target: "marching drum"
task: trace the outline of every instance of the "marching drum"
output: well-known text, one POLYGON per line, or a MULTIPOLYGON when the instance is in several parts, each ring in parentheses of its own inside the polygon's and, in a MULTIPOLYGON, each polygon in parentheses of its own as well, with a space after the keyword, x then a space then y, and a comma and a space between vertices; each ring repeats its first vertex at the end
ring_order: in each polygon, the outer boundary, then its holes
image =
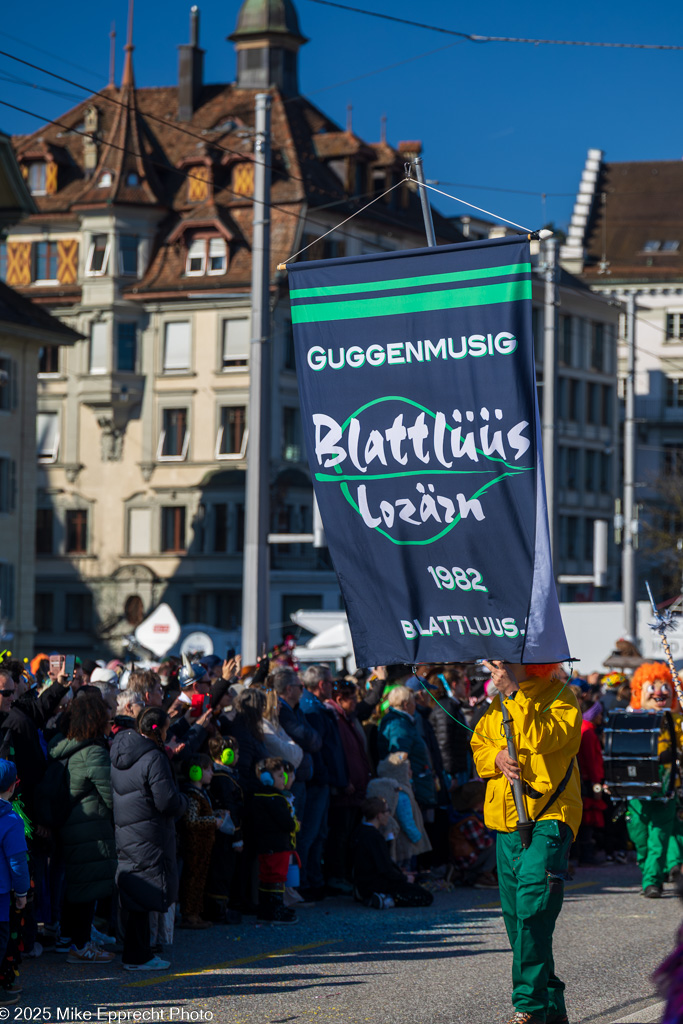
POLYGON ((672 795, 677 779, 677 751, 673 718, 669 711, 626 711, 618 710, 609 713, 604 730, 604 748, 603 757, 606 782, 614 798, 664 799, 672 795))

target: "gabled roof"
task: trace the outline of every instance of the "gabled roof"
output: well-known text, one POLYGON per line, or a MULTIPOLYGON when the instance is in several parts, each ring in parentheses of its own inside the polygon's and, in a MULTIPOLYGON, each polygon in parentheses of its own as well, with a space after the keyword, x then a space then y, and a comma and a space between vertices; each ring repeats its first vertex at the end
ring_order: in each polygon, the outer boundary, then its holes
MULTIPOLYGON (((683 161, 607 162, 600 160, 597 172, 593 171, 593 183, 585 171, 572 222, 586 222, 581 240, 584 258, 583 275, 602 284, 620 281, 663 283, 683 280, 683 161), (580 209, 587 211, 581 219, 580 209)), ((570 235, 576 235, 576 227, 570 228, 570 235)))
MULTIPOLYGON (((158 214, 158 231, 154 254, 143 279, 129 284, 125 296, 138 299, 159 292, 174 294, 203 287, 239 289, 249 286, 251 271, 252 204, 248 189, 235 193, 238 165, 253 161, 253 135, 256 91, 229 84, 202 86, 190 121, 178 119, 178 91, 177 87, 134 88, 131 63, 119 88, 110 85, 33 134, 14 140, 19 159, 40 147, 60 146, 65 158, 56 194, 35 197, 38 212, 32 219, 38 224, 60 220, 81 209, 144 206, 158 214), (187 279, 179 238, 190 224, 215 222, 217 232, 232 236, 228 274, 187 279), (88 171, 87 152, 92 153, 93 141, 85 137, 84 120, 93 106, 97 113, 99 147, 96 170, 88 171), (204 196, 189 195, 192 178, 203 178, 207 185, 204 196), (104 173, 110 173, 112 181, 102 188, 100 184, 104 173)), ((404 157, 385 142, 371 146, 338 125, 303 96, 285 96, 275 88, 271 89, 272 178, 271 245, 273 279, 278 265, 299 247, 301 220, 306 211, 324 207, 340 222, 363 207, 370 197, 349 192, 333 161, 341 159, 358 162, 368 169, 396 167, 396 181, 402 176, 404 157)), ((425 238, 419 196, 411 189, 365 210, 357 223, 374 232, 415 232, 415 246, 425 238)), ((458 228, 435 212, 435 227, 441 242, 463 240, 458 228)))

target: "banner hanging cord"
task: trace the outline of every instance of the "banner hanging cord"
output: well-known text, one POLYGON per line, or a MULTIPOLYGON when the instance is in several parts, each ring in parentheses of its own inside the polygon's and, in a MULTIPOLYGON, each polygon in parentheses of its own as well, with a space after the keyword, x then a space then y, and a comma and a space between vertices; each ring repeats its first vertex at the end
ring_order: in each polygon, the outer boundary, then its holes
POLYGON ((338 224, 334 226, 298 251, 293 254, 286 260, 278 265, 277 269, 280 270, 286 269, 287 263, 291 261, 320 241, 362 213, 371 206, 378 201, 406 182, 411 180, 409 174, 381 194, 375 197, 357 211, 338 224))
POLYGON ((412 182, 417 186, 418 190, 422 188, 429 189, 445 197, 479 212, 517 228, 528 234, 529 239, 542 239, 552 236, 553 232, 546 229, 538 231, 512 221, 493 212, 477 206, 441 190, 425 182, 419 182, 409 171, 410 164, 406 164, 406 173, 404 178, 376 197, 338 224, 319 236, 278 265, 277 270, 285 270, 288 263, 309 249, 318 242, 334 232, 362 213, 374 204, 407 182, 412 182))
POLYGON ((541 237, 549 237, 553 232, 539 232, 505 218, 493 212, 486 210, 441 190, 425 182, 419 184, 419 187, 423 187, 431 190, 443 196, 477 211, 518 228, 536 238, 541 237))

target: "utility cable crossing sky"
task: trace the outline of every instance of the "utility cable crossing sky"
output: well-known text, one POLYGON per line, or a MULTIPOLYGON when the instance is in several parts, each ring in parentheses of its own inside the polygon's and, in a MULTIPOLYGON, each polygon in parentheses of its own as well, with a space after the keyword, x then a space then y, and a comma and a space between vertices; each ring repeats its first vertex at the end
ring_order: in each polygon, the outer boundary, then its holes
POLYGON ((310 2, 399 23, 457 37, 470 42, 479 43, 501 42, 540 45, 554 45, 603 48, 683 51, 683 45, 675 44, 633 43, 590 41, 528 38, 523 37, 489 36, 474 34, 432 25, 379 12, 372 11, 339 3, 334 0, 307 0, 310 2))

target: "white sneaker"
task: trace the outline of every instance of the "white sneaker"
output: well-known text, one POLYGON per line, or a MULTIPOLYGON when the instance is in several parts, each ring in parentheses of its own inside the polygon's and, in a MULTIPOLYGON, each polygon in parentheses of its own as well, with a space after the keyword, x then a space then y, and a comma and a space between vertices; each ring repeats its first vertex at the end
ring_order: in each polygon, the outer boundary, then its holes
POLYGON ((144 964, 129 964, 123 963, 122 965, 125 970, 132 971, 159 971, 168 969, 171 966, 170 961, 164 960, 157 956, 155 956, 144 964))
POLYGON ((35 940, 33 947, 30 952, 26 954, 27 958, 37 958, 41 956, 43 952, 43 947, 41 943, 35 940))
POLYGON ((72 945, 67 955, 66 962, 71 964, 106 963, 110 962, 115 958, 115 954, 103 950, 91 941, 85 945, 82 949, 77 949, 75 945, 72 945))
POLYGON ((100 946, 107 945, 115 945, 117 941, 115 937, 102 933, 93 926, 91 927, 91 941, 100 946))

